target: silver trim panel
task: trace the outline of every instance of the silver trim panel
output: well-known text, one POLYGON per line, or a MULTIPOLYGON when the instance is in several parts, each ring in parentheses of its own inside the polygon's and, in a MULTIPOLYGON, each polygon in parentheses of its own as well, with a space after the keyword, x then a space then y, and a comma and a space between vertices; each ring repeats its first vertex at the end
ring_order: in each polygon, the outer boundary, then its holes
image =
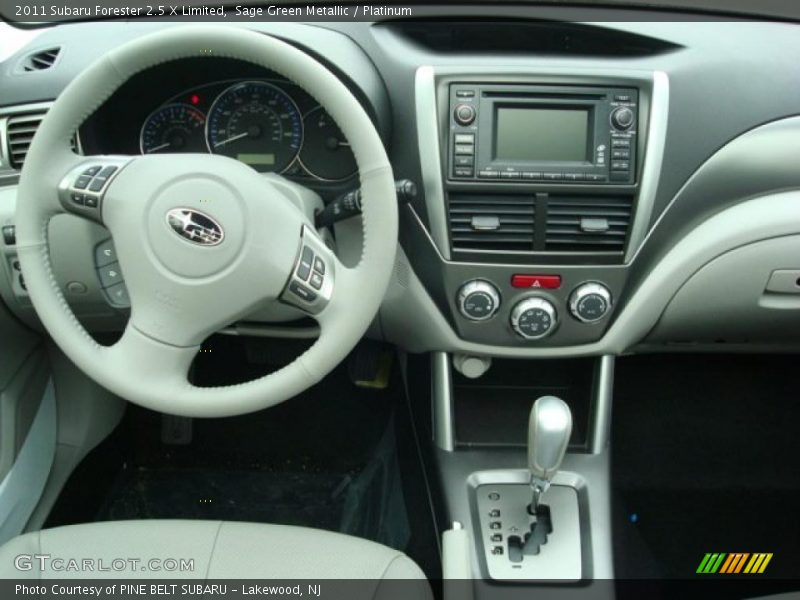
POLYGON ((447 352, 433 352, 431 356, 433 422, 434 442, 438 448, 448 452, 454 451, 455 444, 452 387, 452 376, 450 368, 450 358, 447 352))

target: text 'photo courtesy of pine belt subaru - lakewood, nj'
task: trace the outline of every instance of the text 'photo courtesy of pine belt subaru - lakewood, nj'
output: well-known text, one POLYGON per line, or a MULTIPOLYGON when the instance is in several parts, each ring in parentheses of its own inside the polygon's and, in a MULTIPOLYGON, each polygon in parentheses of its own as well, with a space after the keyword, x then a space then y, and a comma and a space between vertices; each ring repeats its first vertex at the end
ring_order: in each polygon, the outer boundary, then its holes
POLYGON ((71 599, 301 597, 326 600, 479 600, 800 599, 800 58, 800 9, 791 1, 682 0, 480 1, 468 4, 184 1, 178 3, 0 0, 0 598, 71 599))

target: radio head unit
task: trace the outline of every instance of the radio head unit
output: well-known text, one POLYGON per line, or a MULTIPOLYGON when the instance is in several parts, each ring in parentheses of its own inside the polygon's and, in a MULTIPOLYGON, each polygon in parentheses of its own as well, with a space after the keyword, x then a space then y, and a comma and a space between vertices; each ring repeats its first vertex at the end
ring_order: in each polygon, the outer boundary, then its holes
POLYGON ((502 180, 507 181, 586 184, 635 184, 636 144, 638 124, 638 89, 615 87, 455 83, 450 85, 449 114, 448 175, 455 180, 502 180))

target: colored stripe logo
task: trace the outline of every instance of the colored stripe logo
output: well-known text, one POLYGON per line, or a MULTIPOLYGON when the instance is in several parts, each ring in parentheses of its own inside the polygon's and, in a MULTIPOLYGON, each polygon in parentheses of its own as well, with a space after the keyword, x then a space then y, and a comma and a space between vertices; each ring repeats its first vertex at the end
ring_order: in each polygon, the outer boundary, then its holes
POLYGON ((767 566, 773 557, 773 553, 706 553, 698 567, 695 573, 702 574, 763 574, 767 566))

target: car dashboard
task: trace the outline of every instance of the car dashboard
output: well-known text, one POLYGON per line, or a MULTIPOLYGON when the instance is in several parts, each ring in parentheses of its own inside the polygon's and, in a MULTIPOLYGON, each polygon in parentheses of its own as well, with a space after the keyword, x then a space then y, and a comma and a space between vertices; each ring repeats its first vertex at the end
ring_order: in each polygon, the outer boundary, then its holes
MULTIPOLYGON (((391 160, 396 179, 413 181, 419 193, 400 207, 399 245, 392 283, 369 335, 413 352, 436 351, 510 357, 616 355, 639 348, 682 350, 790 349, 800 344, 800 263, 792 259, 800 241, 793 223, 792 195, 800 183, 795 158, 800 147, 800 87, 787 49, 800 49, 795 25, 780 22, 692 21, 680 27, 657 21, 646 11, 604 9, 598 22, 576 22, 574 9, 538 7, 535 19, 522 9, 488 25, 488 13, 468 19, 408 20, 345 23, 248 23, 246 27, 280 37, 321 61, 349 87, 377 127, 391 160)), ((90 115, 76 134, 76 151, 92 154, 137 155, 172 151, 222 154, 311 189, 327 204, 359 187, 354 158, 337 125, 314 98, 288 79, 230 58, 200 57, 167 62, 134 76, 90 115)), ((142 21, 60 25, 45 32, 3 64, 0 115, 0 211, 4 234, 1 297, 24 322, 36 323, 14 252, 13 225, 16 180, 34 127, 63 86, 100 52, 155 29, 180 25, 142 21), (19 71, 24 60, 57 47, 55 64, 39 72, 19 71)), ((79 319, 92 331, 120 331, 128 313, 106 301, 93 257, 108 237, 101 227, 64 218, 51 223, 55 274, 79 319), (77 233, 86 243, 68 248, 58 247, 77 233)), ((357 260, 359 243, 344 243, 357 218, 334 225, 331 239, 341 240, 340 252, 357 260)), ((256 314, 230 328, 273 335, 269 320, 256 314)))

